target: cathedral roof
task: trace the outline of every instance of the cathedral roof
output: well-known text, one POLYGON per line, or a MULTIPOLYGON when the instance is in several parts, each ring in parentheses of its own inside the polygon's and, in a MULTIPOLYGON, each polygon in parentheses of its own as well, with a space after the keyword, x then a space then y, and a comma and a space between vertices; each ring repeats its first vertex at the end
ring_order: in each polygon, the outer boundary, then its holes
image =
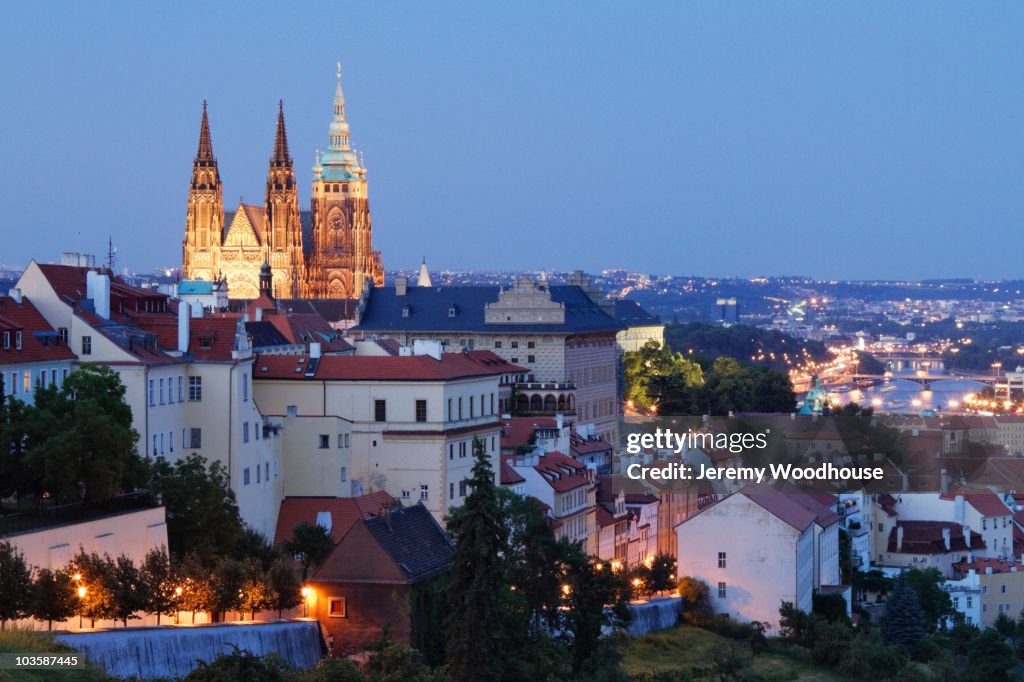
POLYGON ((499 299, 500 286, 408 287, 404 295, 397 295, 394 287, 376 287, 370 290, 364 312, 356 330, 367 332, 456 332, 460 331, 504 333, 571 333, 609 331, 618 331, 626 327, 611 317, 587 296, 578 285, 550 286, 551 301, 565 305, 565 322, 560 324, 485 324, 485 309, 488 303, 496 303, 499 299), (457 311, 454 316, 450 314, 452 307, 457 311))

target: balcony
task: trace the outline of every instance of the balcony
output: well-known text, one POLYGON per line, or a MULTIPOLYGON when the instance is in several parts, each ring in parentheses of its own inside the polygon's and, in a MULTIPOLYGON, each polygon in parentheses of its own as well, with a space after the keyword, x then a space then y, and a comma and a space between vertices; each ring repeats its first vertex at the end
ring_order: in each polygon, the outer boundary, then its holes
POLYGON ((515 405, 512 406, 517 414, 524 416, 552 416, 559 414, 567 416, 575 416, 576 412, 575 395, 575 384, 568 382, 523 382, 515 385, 515 405))

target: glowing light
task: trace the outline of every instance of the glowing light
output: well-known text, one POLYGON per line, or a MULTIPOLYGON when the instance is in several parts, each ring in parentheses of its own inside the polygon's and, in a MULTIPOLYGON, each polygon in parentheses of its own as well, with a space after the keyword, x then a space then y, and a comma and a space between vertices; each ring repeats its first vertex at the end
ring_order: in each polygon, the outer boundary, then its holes
POLYGON ((80 582, 82 578, 81 574, 76 572, 72 577, 74 581, 79 582, 80 582))
POLYGON ((83 598, 86 596, 87 592, 87 588, 83 586, 79 586, 81 587, 78 587, 77 592, 79 598, 83 598))
POLYGON ((307 586, 305 586, 301 588, 301 595, 305 598, 309 596, 311 592, 311 589, 307 586))

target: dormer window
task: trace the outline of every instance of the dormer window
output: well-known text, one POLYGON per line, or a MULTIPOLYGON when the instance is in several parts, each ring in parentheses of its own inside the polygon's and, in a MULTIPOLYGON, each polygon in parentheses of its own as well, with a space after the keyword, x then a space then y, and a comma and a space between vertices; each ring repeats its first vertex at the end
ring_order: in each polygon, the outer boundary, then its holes
POLYGON ((199 340, 199 345, 200 349, 204 349, 208 350, 212 348, 213 339, 209 337, 201 337, 199 340))
POLYGON ((402 316, 403 318, 407 318, 410 316, 411 312, 411 306, 407 305, 405 305, 402 309, 402 316))
POLYGON ((457 317, 456 316, 457 311, 456 306, 452 305, 448 310, 448 317, 451 318, 457 317))

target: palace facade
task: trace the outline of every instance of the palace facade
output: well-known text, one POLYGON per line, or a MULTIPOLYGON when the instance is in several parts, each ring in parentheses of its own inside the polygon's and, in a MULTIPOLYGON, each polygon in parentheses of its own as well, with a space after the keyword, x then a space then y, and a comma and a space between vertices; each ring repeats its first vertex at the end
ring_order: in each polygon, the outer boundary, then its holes
POLYGON ((303 212, 299 207, 293 161, 289 153, 283 108, 280 103, 273 154, 269 164, 264 203, 256 206, 240 202, 235 212, 224 213, 220 174, 213 150, 207 110, 204 100, 197 155, 193 163, 183 244, 182 278, 188 280, 226 280, 231 299, 256 299, 260 294, 259 276, 262 265, 268 264, 273 274, 272 288, 275 298, 360 298, 367 279, 382 286, 383 274, 380 252, 372 250, 372 232, 367 190, 366 168, 351 147, 339 66, 327 152, 317 153, 313 173, 311 211, 303 212))

